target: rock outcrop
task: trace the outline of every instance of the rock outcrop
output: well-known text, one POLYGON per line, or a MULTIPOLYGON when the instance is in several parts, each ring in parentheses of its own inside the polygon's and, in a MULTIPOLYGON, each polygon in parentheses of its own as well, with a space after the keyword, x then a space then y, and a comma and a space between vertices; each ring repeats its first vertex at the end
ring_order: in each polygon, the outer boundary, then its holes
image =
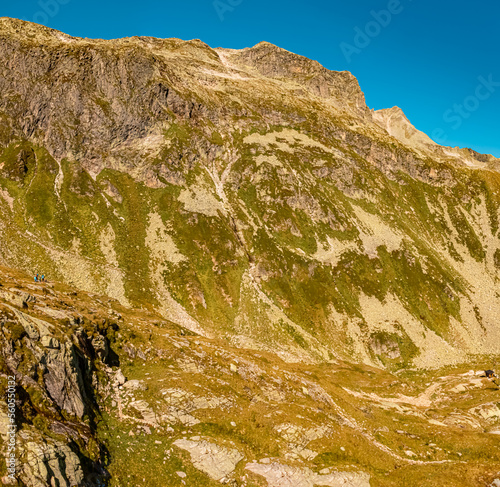
MULTIPOLYGON (((107 477, 101 462, 102 451, 95 438, 94 420, 100 409, 96 399, 97 390, 93 378, 99 369, 105 372, 108 368, 99 357, 100 347, 94 348, 91 343, 107 343, 108 339, 87 323, 89 333, 96 333, 92 341, 83 328, 73 329, 66 321, 53 323, 54 310, 46 308, 41 311, 26 310, 25 302, 43 302, 43 296, 24 293, 18 298, 16 290, 4 290, 0 302, 0 348, 1 378, 9 377, 16 382, 15 399, 17 470, 18 479, 28 486, 90 486, 107 477), (18 303, 16 308, 7 302, 18 303)), ((5 445, 9 440, 9 418, 1 407, 2 438, 5 445)))
POLYGON ((47 440, 41 436, 29 437, 27 434, 23 439, 23 447, 25 451, 23 456, 26 463, 22 467, 21 477, 26 484, 32 486, 50 486, 54 485, 65 486, 70 486, 83 485, 84 478, 84 474, 79 456, 73 451, 65 443, 47 440))
POLYGON ((317 474, 308 469, 293 468, 283 465, 277 463, 267 464, 252 463, 247 465, 246 469, 265 478, 269 487, 312 487, 319 485, 333 487, 370 487, 370 476, 364 473, 337 472, 331 473, 317 474))
POLYGON ((194 466, 207 474, 211 478, 218 481, 222 481, 230 476, 234 471, 237 464, 245 458, 237 449, 230 449, 198 439, 184 440, 185 439, 176 440, 173 445, 189 452, 194 466))

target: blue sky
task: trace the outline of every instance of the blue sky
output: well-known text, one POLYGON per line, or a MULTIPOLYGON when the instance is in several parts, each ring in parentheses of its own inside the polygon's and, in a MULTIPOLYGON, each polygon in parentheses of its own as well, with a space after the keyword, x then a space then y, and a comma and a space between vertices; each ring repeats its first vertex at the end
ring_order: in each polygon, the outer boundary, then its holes
POLYGON ((0 15, 36 21, 76 36, 106 38, 142 35, 188 39, 199 38, 213 47, 244 48, 265 40, 289 50, 317 60, 329 69, 350 71, 357 77, 366 96, 368 106, 375 109, 400 106, 414 125, 445 145, 468 147, 500 157, 500 68, 499 57, 500 39, 498 35, 500 4, 494 1, 470 2, 415 0, 360 0, 356 1, 320 0, 185 0, 171 1, 143 0, 139 2, 107 0, 25 0, 2 6, 0 15))

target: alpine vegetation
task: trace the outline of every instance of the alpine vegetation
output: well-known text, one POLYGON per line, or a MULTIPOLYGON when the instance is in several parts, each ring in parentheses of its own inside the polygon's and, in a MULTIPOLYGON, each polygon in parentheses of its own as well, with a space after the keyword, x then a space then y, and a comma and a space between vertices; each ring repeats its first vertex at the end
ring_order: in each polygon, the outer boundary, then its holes
POLYGON ((500 160, 470 150, 440 146, 414 127, 399 108, 371 111, 354 75, 328 70, 318 63, 265 42, 240 50, 212 48, 201 41, 139 37, 111 40, 80 39, 36 24, 0 18, 0 366, 3 390, 15 389, 11 402, 0 405, 2 452, 8 458, 10 409, 15 401, 16 461, 0 464, 1 480, 30 486, 108 485, 113 486, 373 486, 432 485, 454 486, 493 485, 500 482, 500 407, 495 365, 500 352, 500 160))

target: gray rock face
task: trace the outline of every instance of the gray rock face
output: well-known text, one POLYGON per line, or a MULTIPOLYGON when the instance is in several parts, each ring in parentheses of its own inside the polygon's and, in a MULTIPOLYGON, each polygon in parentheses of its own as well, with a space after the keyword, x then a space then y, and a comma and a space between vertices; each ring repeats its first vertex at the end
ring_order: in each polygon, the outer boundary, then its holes
POLYGON ((355 77, 350 72, 337 72, 326 69, 317 62, 290 52, 266 42, 262 42, 252 48, 244 50, 235 57, 238 61, 255 69, 264 76, 272 78, 289 78, 302 85, 313 94, 322 98, 330 98, 336 100, 343 98, 343 102, 356 110, 361 116, 368 113, 364 96, 355 77))
POLYGON ((25 447, 26 462, 23 467, 24 477, 28 485, 35 486, 52 487, 55 485, 61 487, 72 487, 81 485, 84 478, 84 473, 80 464, 80 459, 77 454, 73 451, 64 443, 43 439, 41 436, 27 441, 25 447))
MULTIPOLYGON (((105 42, 98 45, 74 40, 71 44, 65 43, 47 31, 39 32, 34 38, 28 35, 15 39, 5 33, 23 28, 23 23, 10 19, 0 19, 1 55, 7 61, 0 73, 0 89, 4 94, 0 102, 0 111, 9 113, 15 126, 25 135, 42 139, 56 158, 62 158, 70 154, 84 154, 89 163, 114 140, 122 141, 146 137, 154 128, 150 116, 152 110, 159 121, 168 119, 168 110, 185 115, 194 109, 192 103, 183 99, 173 90, 156 82, 156 74, 146 43, 131 41, 125 48, 124 58, 117 63, 117 51, 113 52, 105 42), (77 129, 67 122, 79 119, 91 129, 83 137, 79 135, 77 129), (46 76, 53 78, 50 87, 35 81, 46 76), (50 42, 45 45, 39 44, 40 35, 50 42), (18 93, 16 104, 10 97, 9 93, 18 93), (129 95, 133 90, 140 97, 132 100, 129 95), (59 47, 63 47, 65 53, 60 57, 59 47), (115 119, 120 119, 122 123, 116 124, 115 119), (83 147, 93 147, 90 152, 83 147), (18 82, 19 77, 25 81, 18 82)), ((21 177, 23 172, 22 162, 27 158, 22 156, 17 177, 21 177)), ((169 71, 165 63, 160 71, 169 71)))
POLYGON ((77 353, 73 344, 67 343, 62 345, 59 349, 50 350, 45 359, 45 363, 47 370, 44 376, 44 380, 47 390, 52 398, 60 408, 80 418, 83 416, 85 410, 84 401, 84 390, 82 373, 77 353))
POLYGON ((30 346, 44 369, 44 381, 48 394, 60 408, 80 418, 83 416, 85 409, 84 402, 85 394, 84 390, 82 363, 85 363, 83 357, 79 357, 76 346, 69 341, 62 343, 52 335, 52 325, 43 321, 14 309, 20 322, 25 329, 29 339, 33 341, 30 346), (45 350, 40 349, 37 345, 38 339, 45 350))
MULTIPOLYGON (((88 459, 89 451, 82 451, 93 435, 88 425, 80 421, 86 413, 93 414, 98 407, 94 399, 89 398, 87 391, 100 385, 87 383, 93 367, 100 364, 105 372, 108 368, 100 361, 99 354, 94 358, 92 342, 82 329, 74 330, 68 322, 57 327, 52 324, 0 301, 0 353, 7 368, 2 374, 16 377, 16 393, 18 400, 23 399, 17 406, 16 417, 20 417, 21 410, 30 418, 36 417, 32 424, 18 424, 17 444, 19 477, 23 484, 32 487, 46 486, 73 487, 87 484, 89 465, 98 465, 88 459), (11 328, 24 330, 24 334, 19 333, 14 340, 12 331, 4 331, 5 313, 13 316, 11 328), (82 457, 88 458, 82 465, 82 457), (70 421, 66 422, 69 415, 70 421)), ((0 433, 4 446, 8 438, 9 419, 4 406, 0 405, 0 433)), ((99 351, 106 338, 94 332, 93 344, 99 351)), ((97 456, 100 449, 94 440, 89 454, 97 456)), ((18 308, 24 308, 19 301, 18 308)), ((93 476, 100 479, 100 474, 93 476)))

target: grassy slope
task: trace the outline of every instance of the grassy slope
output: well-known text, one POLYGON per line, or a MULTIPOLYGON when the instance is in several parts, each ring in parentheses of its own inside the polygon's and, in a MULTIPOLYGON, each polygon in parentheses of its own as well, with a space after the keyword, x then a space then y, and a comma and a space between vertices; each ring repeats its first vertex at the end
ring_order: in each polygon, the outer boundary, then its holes
MULTIPOLYGON (((101 234, 110 225, 115 235, 114 249, 126 297, 130 302, 144 306, 157 305, 149 252, 145 242, 149 213, 159 212, 165 225, 173 229, 172 236, 177 247, 188 260, 179 264, 167 264, 163 272, 164 284, 174 298, 206 327, 219 333, 233 333, 237 315, 251 322, 259 312, 244 305, 247 296, 240 295, 242 274, 255 264, 266 277, 260 284, 268 296, 292 321, 322 341, 336 334, 328 318, 330 305, 347 317, 364 319, 358 298, 361 292, 382 301, 389 295, 397 296, 412 316, 445 339, 449 339, 450 318, 463 321, 457 296, 467 293, 467 284, 436 250, 436 246, 448 246, 450 255, 461 261, 453 242, 461 244, 480 267, 485 261, 484 239, 478 235, 474 205, 482 200, 487 208, 492 234, 498 229, 498 179, 493 173, 452 170, 456 181, 452 187, 435 185, 399 173, 399 183, 347 150, 333 154, 293 143, 294 152, 284 151, 272 145, 267 148, 243 143, 244 135, 236 134, 233 143, 240 156, 231 169, 230 182, 225 188, 234 216, 215 216, 186 212, 178 199, 181 188, 168 183, 162 188, 151 188, 118 171, 104 170, 95 181, 76 162, 62 161, 63 181, 58 195, 56 189, 57 163, 41 148, 36 147, 20 180, 14 181, 7 171, 16 164, 21 148, 32 149, 28 142, 15 143, 4 149, 0 157, 4 164, 0 177, 0 183, 15 200, 13 212, 2 212, 9 249, 19 244, 28 248, 23 256, 14 253, 8 262, 28 270, 43 269, 47 274, 71 280, 74 267, 60 264, 61 257, 47 249, 58 249, 66 262, 75 253, 85 259, 76 272, 89 288, 105 292, 109 277, 101 247, 101 234), (376 215, 393 230, 403 235, 404 242, 400 249, 390 251, 381 244, 374 258, 347 245, 361 247, 363 224, 359 223, 354 206, 376 215), (320 242, 325 246, 328 238, 337 240, 347 247, 334 266, 311 259, 320 242), (363 201, 339 190, 346 164, 337 154, 353 159, 351 186, 369 197, 363 201), (109 181, 122 196, 121 203, 104 193, 103 189, 109 181), (256 163, 259 155, 276 157, 282 167, 256 163), (327 176, 318 178, 313 171, 318 164, 327 176), (243 230, 244 242, 235 232, 235 220, 243 230), (26 242, 27 229, 35 236, 26 242), (255 221, 264 226, 256 230, 255 221)), ((165 160, 196 149, 201 132, 190 134, 188 125, 173 125, 164 137, 170 141, 165 160)), ((208 188, 212 185, 201 161, 183 170, 188 186, 204 180, 208 188)), ((408 363, 418 350, 402 344, 401 364, 408 363)), ((296 345, 303 348, 307 342, 288 328, 284 330, 296 345)), ((272 346, 277 337, 274 333, 267 338, 256 327, 257 338, 272 346)), ((326 345, 336 353, 340 347, 330 342, 326 345)))
MULTIPOLYGON (((432 485, 455 486, 488 485, 500 468, 496 435, 486 432, 498 428, 499 416, 484 419, 474 408, 498 406, 498 387, 486 380, 464 375, 473 364, 443 369, 433 372, 406 372, 396 375, 378 369, 341 362, 320 365, 286 364, 272 353, 260 353, 233 348, 220 340, 211 340, 192 335, 152 313, 122 307, 117 302, 73 290, 62 284, 32 288, 28 277, 2 268, 0 278, 3 290, 14 295, 27 290, 35 295, 38 308, 31 307, 24 312, 57 325, 60 340, 66 340, 74 331, 63 321, 54 320, 45 313, 47 308, 81 316, 88 333, 107 322, 112 351, 116 353, 113 369, 119 364, 128 380, 140 380, 146 387, 132 393, 107 387, 109 374, 95 361, 101 386, 97 392, 96 440, 106 447, 110 486, 157 485, 183 485, 177 472, 185 472, 187 485, 219 486, 193 465, 187 453, 173 445, 175 439, 200 437, 214 443, 239 450, 245 457, 231 476, 235 485, 258 487, 266 485, 263 479, 244 470, 246 463, 266 458, 318 472, 323 469, 370 473, 372 486, 418 485, 432 480, 432 485), (172 412, 163 393, 174 388, 191 395, 188 402, 175 403, 178 409, 195 417, 200 423, 190 426, 161 416, 172 412), (149 424, 150 435, 146 430, 142 414, 131 406, 131 396, 136 400, 144 400, 156 415, 159 425, 149 424), (279 431, 283 425, 292 425, 299 431, 324 428, 316 439, 305 439, 301 435, 289 437, 279 431), (191 407, 189 402, 199 397, 226 399, 225 405, 191 407), (314 458, 306 460, 296 454, 304 448, 314 451, 314 458), (411 402, 423 397, 428 397, 420 406, 411 402), (402 395, 407 399, 396 403, 389 402, 402 395), (123 418, 120 414, 117 398, 121 400, 123 418)), ((25 409, 31 421, 43 435, 57 437, 49 427, 54 417, 36 398, 36 392, 28 388, 25 409)), ((30 374, 32 360, 21 339, 14 346, 25 354, 20 370, 30 374)), ((90 457, 96 455, 95 445, 82 445, 90 457)), ((75 419, 64 415, 62 421, 75 419)), ((2 317, 5 310, 0 299, 2 317)))

